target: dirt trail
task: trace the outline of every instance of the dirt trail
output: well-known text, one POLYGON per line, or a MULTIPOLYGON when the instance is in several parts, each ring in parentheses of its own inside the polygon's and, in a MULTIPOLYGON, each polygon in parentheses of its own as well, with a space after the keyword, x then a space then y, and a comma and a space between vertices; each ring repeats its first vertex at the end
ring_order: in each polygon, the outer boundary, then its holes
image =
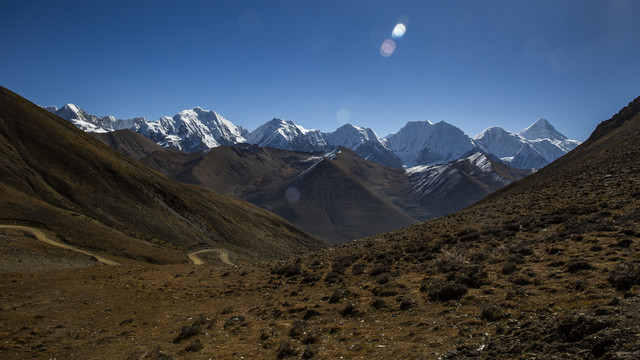
POLYGON ((201 253, 208 252, 218 252, 220 256, 220 260, 225 264, 233 266, 235 264, 229 260, 229 251, 222 249, 204 249, 206 250, 201 250, 187 254, 188 259, 195 265, 201 265, 205 264, 197 255, 201 253))
POLYGON ((77 252, 87 255, 92 256, 98 261, 104 264, 109 265, 121 265, 114 261, 107 259, 96 254, 76 247, 55 241, 47 237, 44 232, 36 228, 26 226, 12 225, 0 225, 0 229, 14 229, 26 231, 30 232, 39 240, 47 243, 51 245, 59 247, 77 252))

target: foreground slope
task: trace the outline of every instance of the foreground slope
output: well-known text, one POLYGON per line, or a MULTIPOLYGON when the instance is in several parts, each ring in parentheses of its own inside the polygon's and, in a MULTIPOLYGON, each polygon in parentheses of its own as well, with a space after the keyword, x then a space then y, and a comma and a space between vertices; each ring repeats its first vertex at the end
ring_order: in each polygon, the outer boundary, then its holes
POLYGON ((640 357, 640 300, 640 222, 640 98, 600 127, 585 144, 549 167, 460 212, 406 228, 284 261, 226 268, 186 265, 97 267, 51 272, 3 273, 0 357, 175 359, 238 358, 375 359, 636 359, 640 357))
POLYGON ((323 243, 301 232, 280 218, 250 204, 168 179, 104 145, 68 122, 38 107, 6 89, 2 88, 0 94, 0 182, 2 200, 0 204, 0 220, 7 224, 22 224, 49 230, 61 240, 82 248, 91 249, 115 256, 154 262, 182 262, 186 251, 193 248, 222 247, 234 253, 242 260, 273 259, 322 247, 323 243))

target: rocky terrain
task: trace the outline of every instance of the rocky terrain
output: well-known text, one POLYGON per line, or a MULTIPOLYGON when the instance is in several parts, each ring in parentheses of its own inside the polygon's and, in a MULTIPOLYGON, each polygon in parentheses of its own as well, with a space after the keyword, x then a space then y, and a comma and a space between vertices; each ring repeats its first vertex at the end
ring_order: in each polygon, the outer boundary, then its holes
POLYGON ((27 231, 1 230, 2 258, 12 258, 16 247, 32 266, 4 270, 0 284, 0 357, 5 358, 244 359, 467 359, 636 359, 640 357, 640 261, 640 210, 640 97, 596 129, 591 138, 572 152, 534 174, 503 189, 457 213, 342 245, 295 256, 285 260, 228 266, 211 255, 211 265, 153 265, 140 262, 114 266, 101 265, 85 266, 92 259, 39 244, 27 231), (53 269, 53 263, 65 263, 68 269, 53 269))

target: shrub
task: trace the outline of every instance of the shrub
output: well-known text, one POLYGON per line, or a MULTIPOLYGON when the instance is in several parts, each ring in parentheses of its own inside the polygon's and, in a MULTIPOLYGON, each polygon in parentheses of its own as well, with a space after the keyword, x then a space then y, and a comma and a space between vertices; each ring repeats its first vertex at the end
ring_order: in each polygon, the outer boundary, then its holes
POLYGON ((484 280, 487 276, 487 272, 481 266, 477 265, 470 265, 472 266, 467 266, 454 273, 450 273, 447 278, 448 280, 468 286, 473 288, 477 288, 481 286, 484 282, 484 280))
POLYGON ((399 309, 402 311, 407 311, 416 308, 417 304, 413 299, 409 297, 404 297, 400 302, 399 309))
POLYGON ((298 352, 296 348, 294 346, 291 341, 285 340, 283 340, 276 351, 276 355, 278 359, 282 359, 286 357, 292 356, 296 356, 298 352))
POLYGON ((284 275, 286 277, 290 277, 302 274, 302 269, 300 264, 296 263, 287 263, 282 265, 274 267, 272 270, 272 274, 280 275, 284 275))
POLYGON ((322 278, 323 273, 320 273, 310 272, 306 274, 305 275, 300 282, 303 284, 310 284, 314 283, 318 281, 322 278))
POLYGON ((513 262, 507 262, 502 268, 500 272, 501 274, 505 275, 509 275, 515 273, 518 269, 517 265, 513 262))
POLYGON ((428 294, 429 300, 434 301, 440 301, 445 302, 451 300, 458 300, 467 294, 468 290, 467 286, 457 283, 449 281, 436 280, 432 280, 427 284, 423 284, 420 290, 424 292, 425 290, 428 294))
POLYGON ((593 268, 588 262, 580 260, 574 260, 569 263, 567 267, 566 271, 570 273, 575 273, 581 270, 589 270, 593 268))
POLYGON ((469 242, 476 241, 480 239, 480 233, 478 230, 474 229, 466 229, 461 231, 456 234, 460 242, 469 242))
POLYGON ((635 264, 625 263, 616 265, 618 266, 609 272, 608 280, 617 290, 621 291, 625 291, 630 289, 632 285, 640 284, 640 264, 636 263, 635 264))
POLYGON ((202 331, 200 326, 194 326, 184 325, 186 326, 182 326, 181 331, 177 337, 172 341, 175 343, 179 343, 183 340, 187 339, 194 336, 201 335, 202 331))
POLYGON ((340 301, 342 299, 349 295, 349 291, 347 289, 343 288, 337 288, 332 294, 329 299, 329 303, 336 303, 340 301))
POLYGON ((332 284, 342 282, 342 275, 332 270, 326 275, 325 280, 325 282, 332 284))
POLYGON ((500 320, 503 316, 503 312, 501 307, 497 305, 487 305, 485 306, 484 306, 481 312, 480 318, 487 321, 494 322, 500 320))
POLYGON ((364 272, 368 266, 366 263, 359 262, 359 263, 354 264, 351 270, 352 274, 355 275, 359 275, 363 273, 365 273, 364 272))
POLYGON ((385 273, 387 273, 389 270, 387 266, 382 264, 380 264, 373 267, 370 273, 371 276, 376 276, 385 273))
POLYGON ((358 312, 354 303, 350 302, 348 303, 347 303, 343 309, 342 308, 341 315, 344 317, 353 316, 357 315, 358 312))
POLYGON ((192 342, 186 347, 185 346, 185 351, 190 352, 197 352, 203 349, 203 345, 199 339, 197 339, 192 342))

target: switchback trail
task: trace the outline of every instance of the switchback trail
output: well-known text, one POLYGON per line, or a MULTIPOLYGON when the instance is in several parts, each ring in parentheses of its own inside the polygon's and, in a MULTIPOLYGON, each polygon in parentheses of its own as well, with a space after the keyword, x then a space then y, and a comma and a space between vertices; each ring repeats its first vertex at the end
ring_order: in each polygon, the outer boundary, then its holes
POLYGON ((230 261, 229 257, 229 253, 227 250, 219 249, 204 249, 206 250, 201 250, 193 252, 187 254, 188 259, 195 265, 202 265, 205 263, 197 255, 201 253, 208 252, 219 252, 220 260, 225 264, 232 266, 236 264, 230 261))
POLYGON ((59 247, 77 252, 94 257, 98 261, 104 264, 109 265, 121 265, 114 261, 105 258, 88 251, 83 250, 79 248, 69 245, 55 241, 47 237, 44 232, 36 228, 26 226, 12 225, 0 225, 0 229, 13 229, 26 231, 31 233, 39 240, 47 243, 51 245, 59 247))

